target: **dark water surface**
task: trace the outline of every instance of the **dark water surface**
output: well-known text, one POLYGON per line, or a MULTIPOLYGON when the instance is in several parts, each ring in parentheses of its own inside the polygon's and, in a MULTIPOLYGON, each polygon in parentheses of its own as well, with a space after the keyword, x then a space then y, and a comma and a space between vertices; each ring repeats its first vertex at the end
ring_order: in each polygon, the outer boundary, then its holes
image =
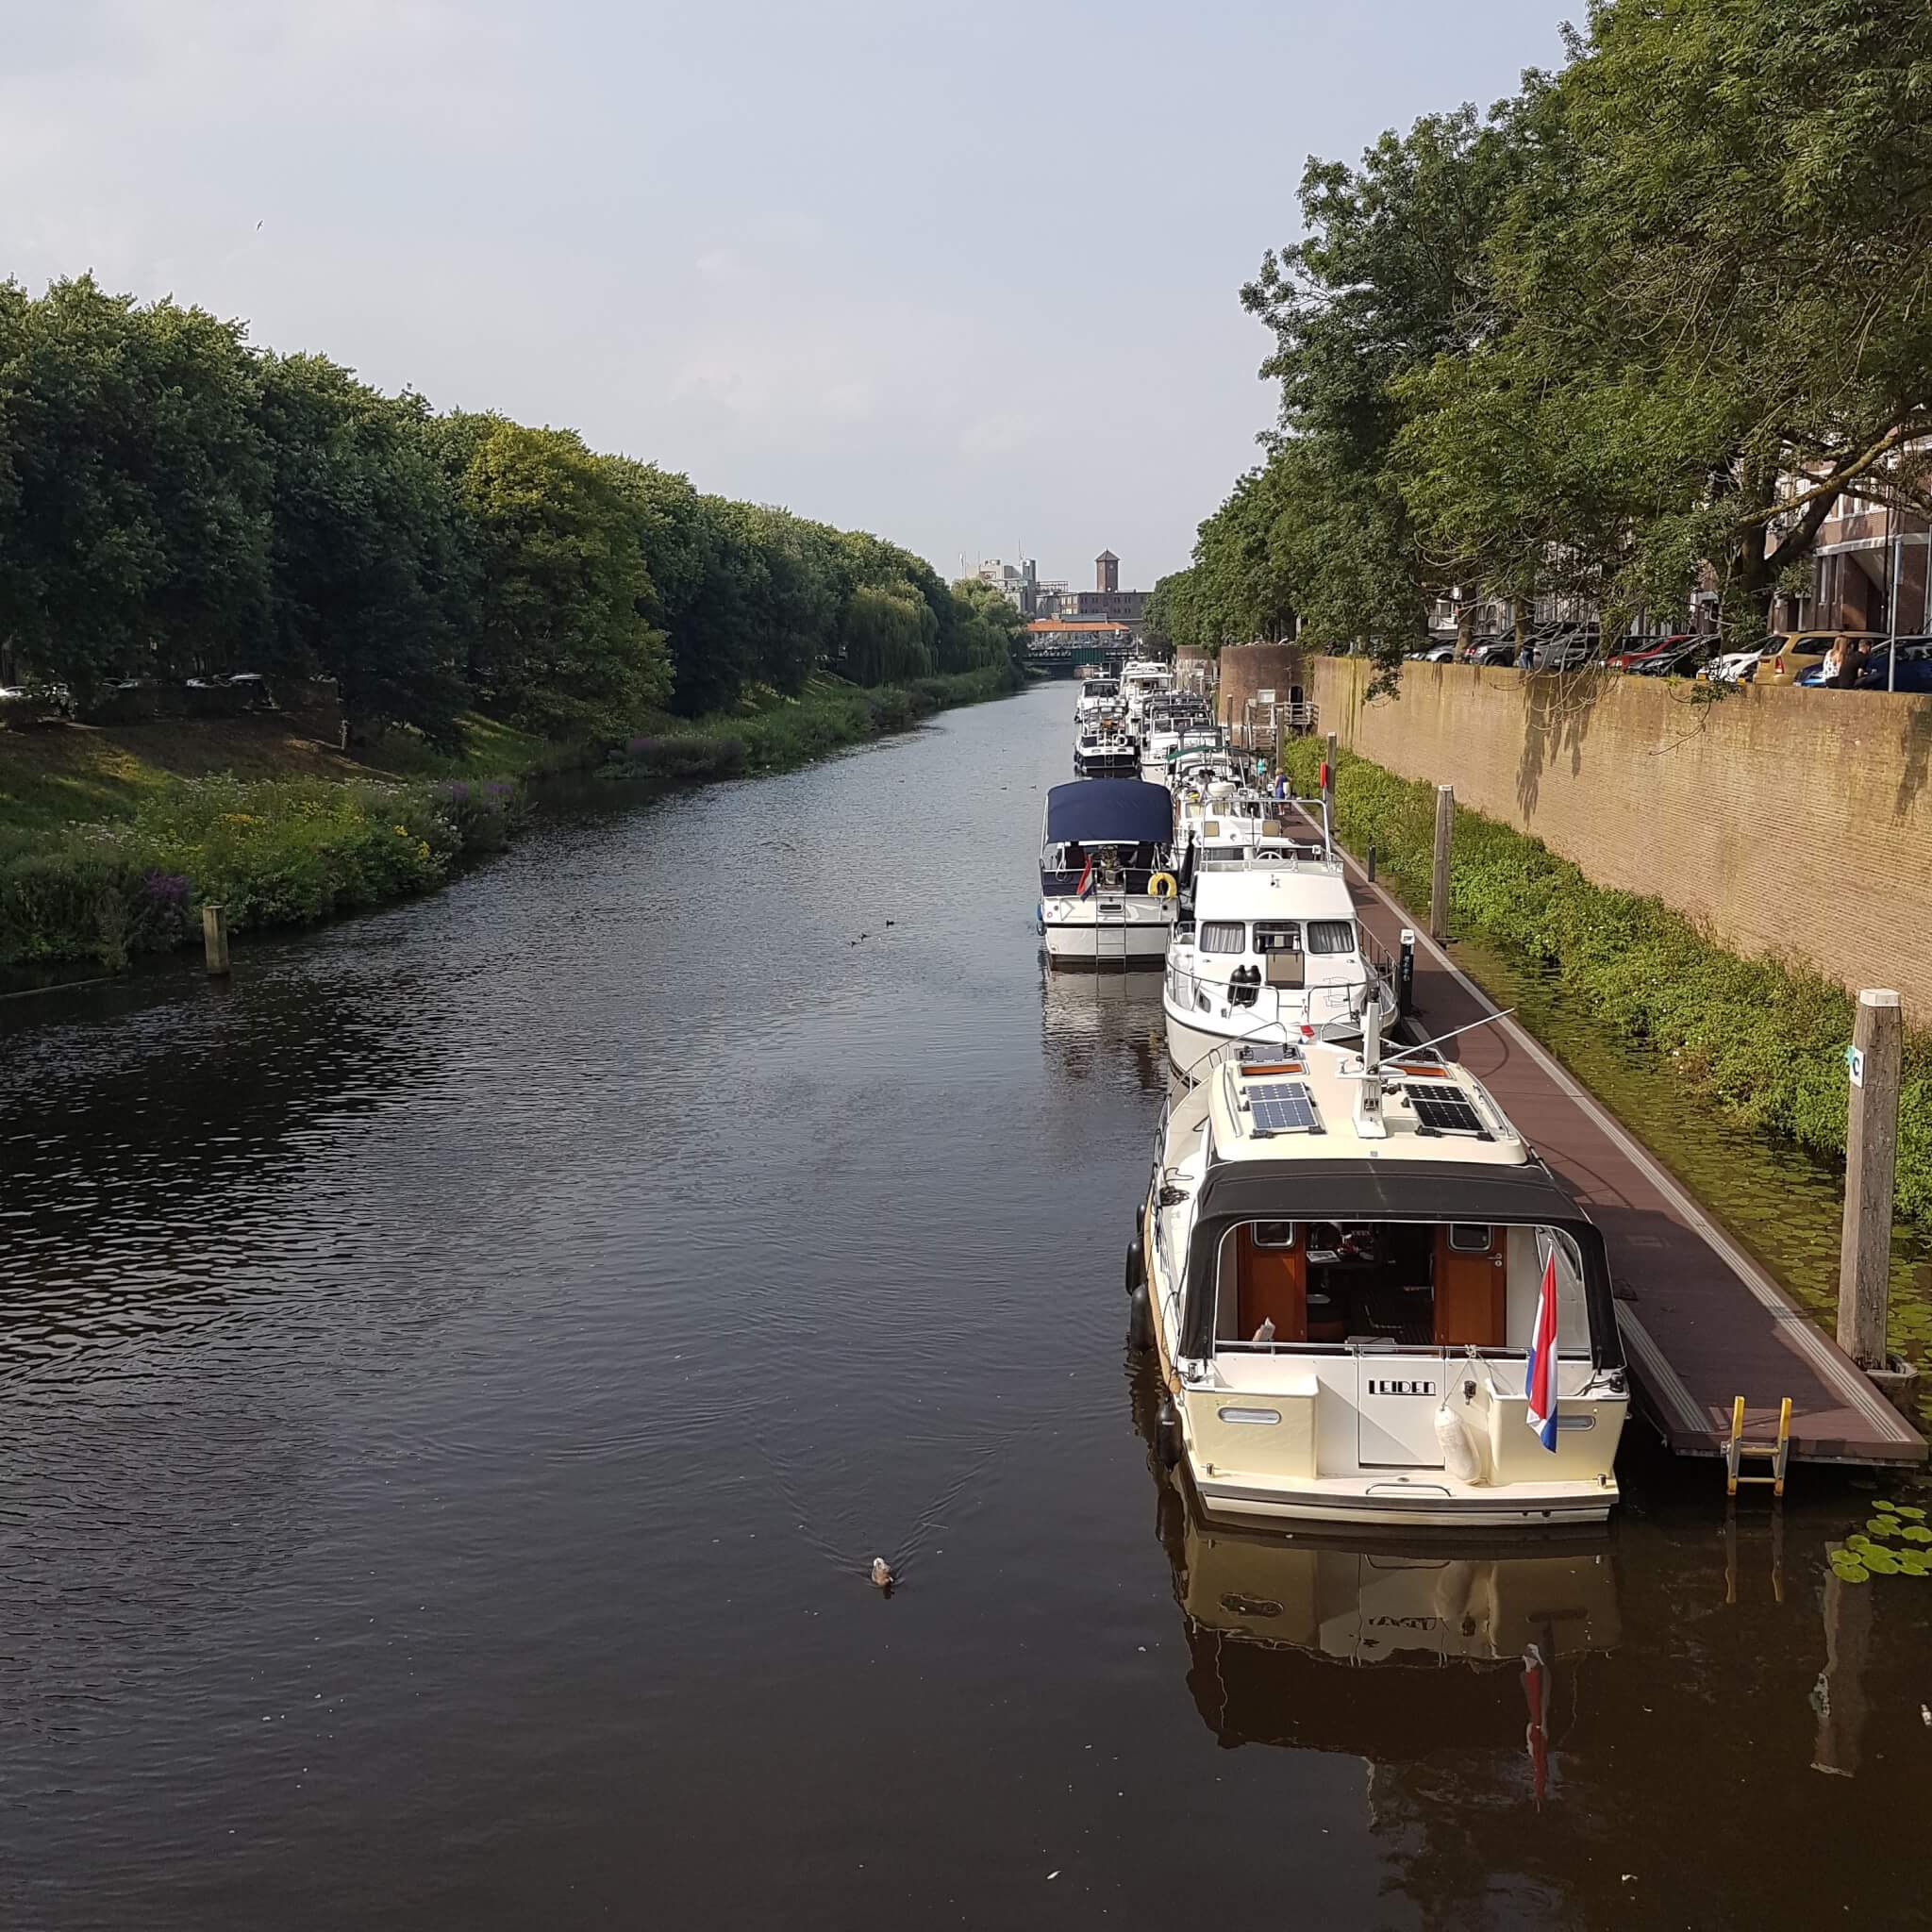
POLYGON ((1124 1353, 1120 1262, 1159 1105, 1154 980, 1041 983, 1030 879, 1043 789, 1066 774, 1071 697, 1057 686, 788 777, 564 815, 442 896, 239 955, 232 987, 212 991, 188 969, 0 1008, 0 1918, 8 1927, 1036 1926, 1888 1925, 1932 1923, 1918 1844, 1932 1766, 1932 1584, 1827 1585, 1824 1545, 1862 1519, 1870 1490, 1802 1472, 1780 1525, 1754 1500, 1729 1535, 1716 1474, 1629 1457, 1629 1505, 1607 1538, 1504 1561, 1234 1538, 1202 1526, 1149 1463, 1141 1387, 1124 1353), (862 1579, 874 1553, 905 1574, 890 1601, 862 1579))

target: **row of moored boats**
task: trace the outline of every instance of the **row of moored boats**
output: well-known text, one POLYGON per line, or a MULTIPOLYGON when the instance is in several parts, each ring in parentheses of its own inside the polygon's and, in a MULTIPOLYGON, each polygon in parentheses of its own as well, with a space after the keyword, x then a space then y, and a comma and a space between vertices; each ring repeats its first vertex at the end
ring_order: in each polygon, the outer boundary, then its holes
POLYGON ((1129 661, 1119 678, 1086 679, 1075 706, 1074 781, 1051 788, 1042 828, 1039 924, 1050 968, 1159 967, 1170 1087, 1147 1199, 1126 1265, 1134 1341, 1158 1357, 1162 1456, 1180 1461, 1210 1514, 1312 1523, 1535 1529, 1603 1521, 1618 1498, 1614 1457, 1627 1409, 1627 1386, 1602 1235, 1483 1086, 1436 1042, 1400 1042, 1394 964, 1363 928, 1322 798, 1294 798, 1227 743, 1202 702, 1175 691, 1166 666, 1129 661))

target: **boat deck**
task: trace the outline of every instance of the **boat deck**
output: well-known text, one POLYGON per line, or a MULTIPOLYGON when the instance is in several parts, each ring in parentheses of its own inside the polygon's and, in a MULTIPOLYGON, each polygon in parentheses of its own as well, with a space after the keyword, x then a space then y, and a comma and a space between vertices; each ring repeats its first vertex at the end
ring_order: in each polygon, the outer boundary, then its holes
MULTIPOLYGON (((1485 1083, 1530 1142, 1582 1200, 1605 1235, 1636 1396, 1674 1452, 1722 1455, 1736 1395, 1745 1396, 1747 1441, 1774 1441, 1781 1399, 1792 1399, 1791 1459, 1874 1465, 1912 1465, 1926 1460, 1927 1443, 1821 1329, 1591 1095, 1514 1022, 1504 1018, 1445 1047, 1485 1083)), ((1427 936, 1427 923, 1409 916, 1350 860, 1346 873, 1361 921, 1392 955, 1404 925, 1417 932, 1413 1022, 1424 1039, 1477 1021, 1498 1009, 1427 936)))

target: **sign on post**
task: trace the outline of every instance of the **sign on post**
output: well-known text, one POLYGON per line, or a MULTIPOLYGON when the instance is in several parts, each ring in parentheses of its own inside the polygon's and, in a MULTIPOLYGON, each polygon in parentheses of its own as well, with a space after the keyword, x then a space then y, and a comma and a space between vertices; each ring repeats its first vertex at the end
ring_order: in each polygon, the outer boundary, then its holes
POLYGON ((1853 1088, 1862 1088, 1864 1084, 1864 1055, 1862 1050, 1855 1045, 1844 1049, 1850 1083, 1853 1088))

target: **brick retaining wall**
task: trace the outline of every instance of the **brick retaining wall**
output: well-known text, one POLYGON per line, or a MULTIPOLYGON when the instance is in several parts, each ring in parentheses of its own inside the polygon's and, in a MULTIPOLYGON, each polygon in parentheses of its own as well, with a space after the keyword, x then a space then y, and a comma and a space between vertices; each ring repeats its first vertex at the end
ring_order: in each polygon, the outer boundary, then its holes
POLYGON ((1337 732, 1342 745, 1406 777, 1454 785, 1457 801, 1541 839, 1600 884, 1659 897, 1702 923, 1732 948, 1801 958, 1847 987, 1890 986, 1902 991, 1911 1026, 1932 1024, 1932 698, 1744 687, 1707 706, 1690 703, 1686 685, 1636 676, 1538 677, 1450 664, 1406 664, 1400 698, 1366 703, 1367 662, 1321 657, 1308 665, 1320 730, 1337 732))

